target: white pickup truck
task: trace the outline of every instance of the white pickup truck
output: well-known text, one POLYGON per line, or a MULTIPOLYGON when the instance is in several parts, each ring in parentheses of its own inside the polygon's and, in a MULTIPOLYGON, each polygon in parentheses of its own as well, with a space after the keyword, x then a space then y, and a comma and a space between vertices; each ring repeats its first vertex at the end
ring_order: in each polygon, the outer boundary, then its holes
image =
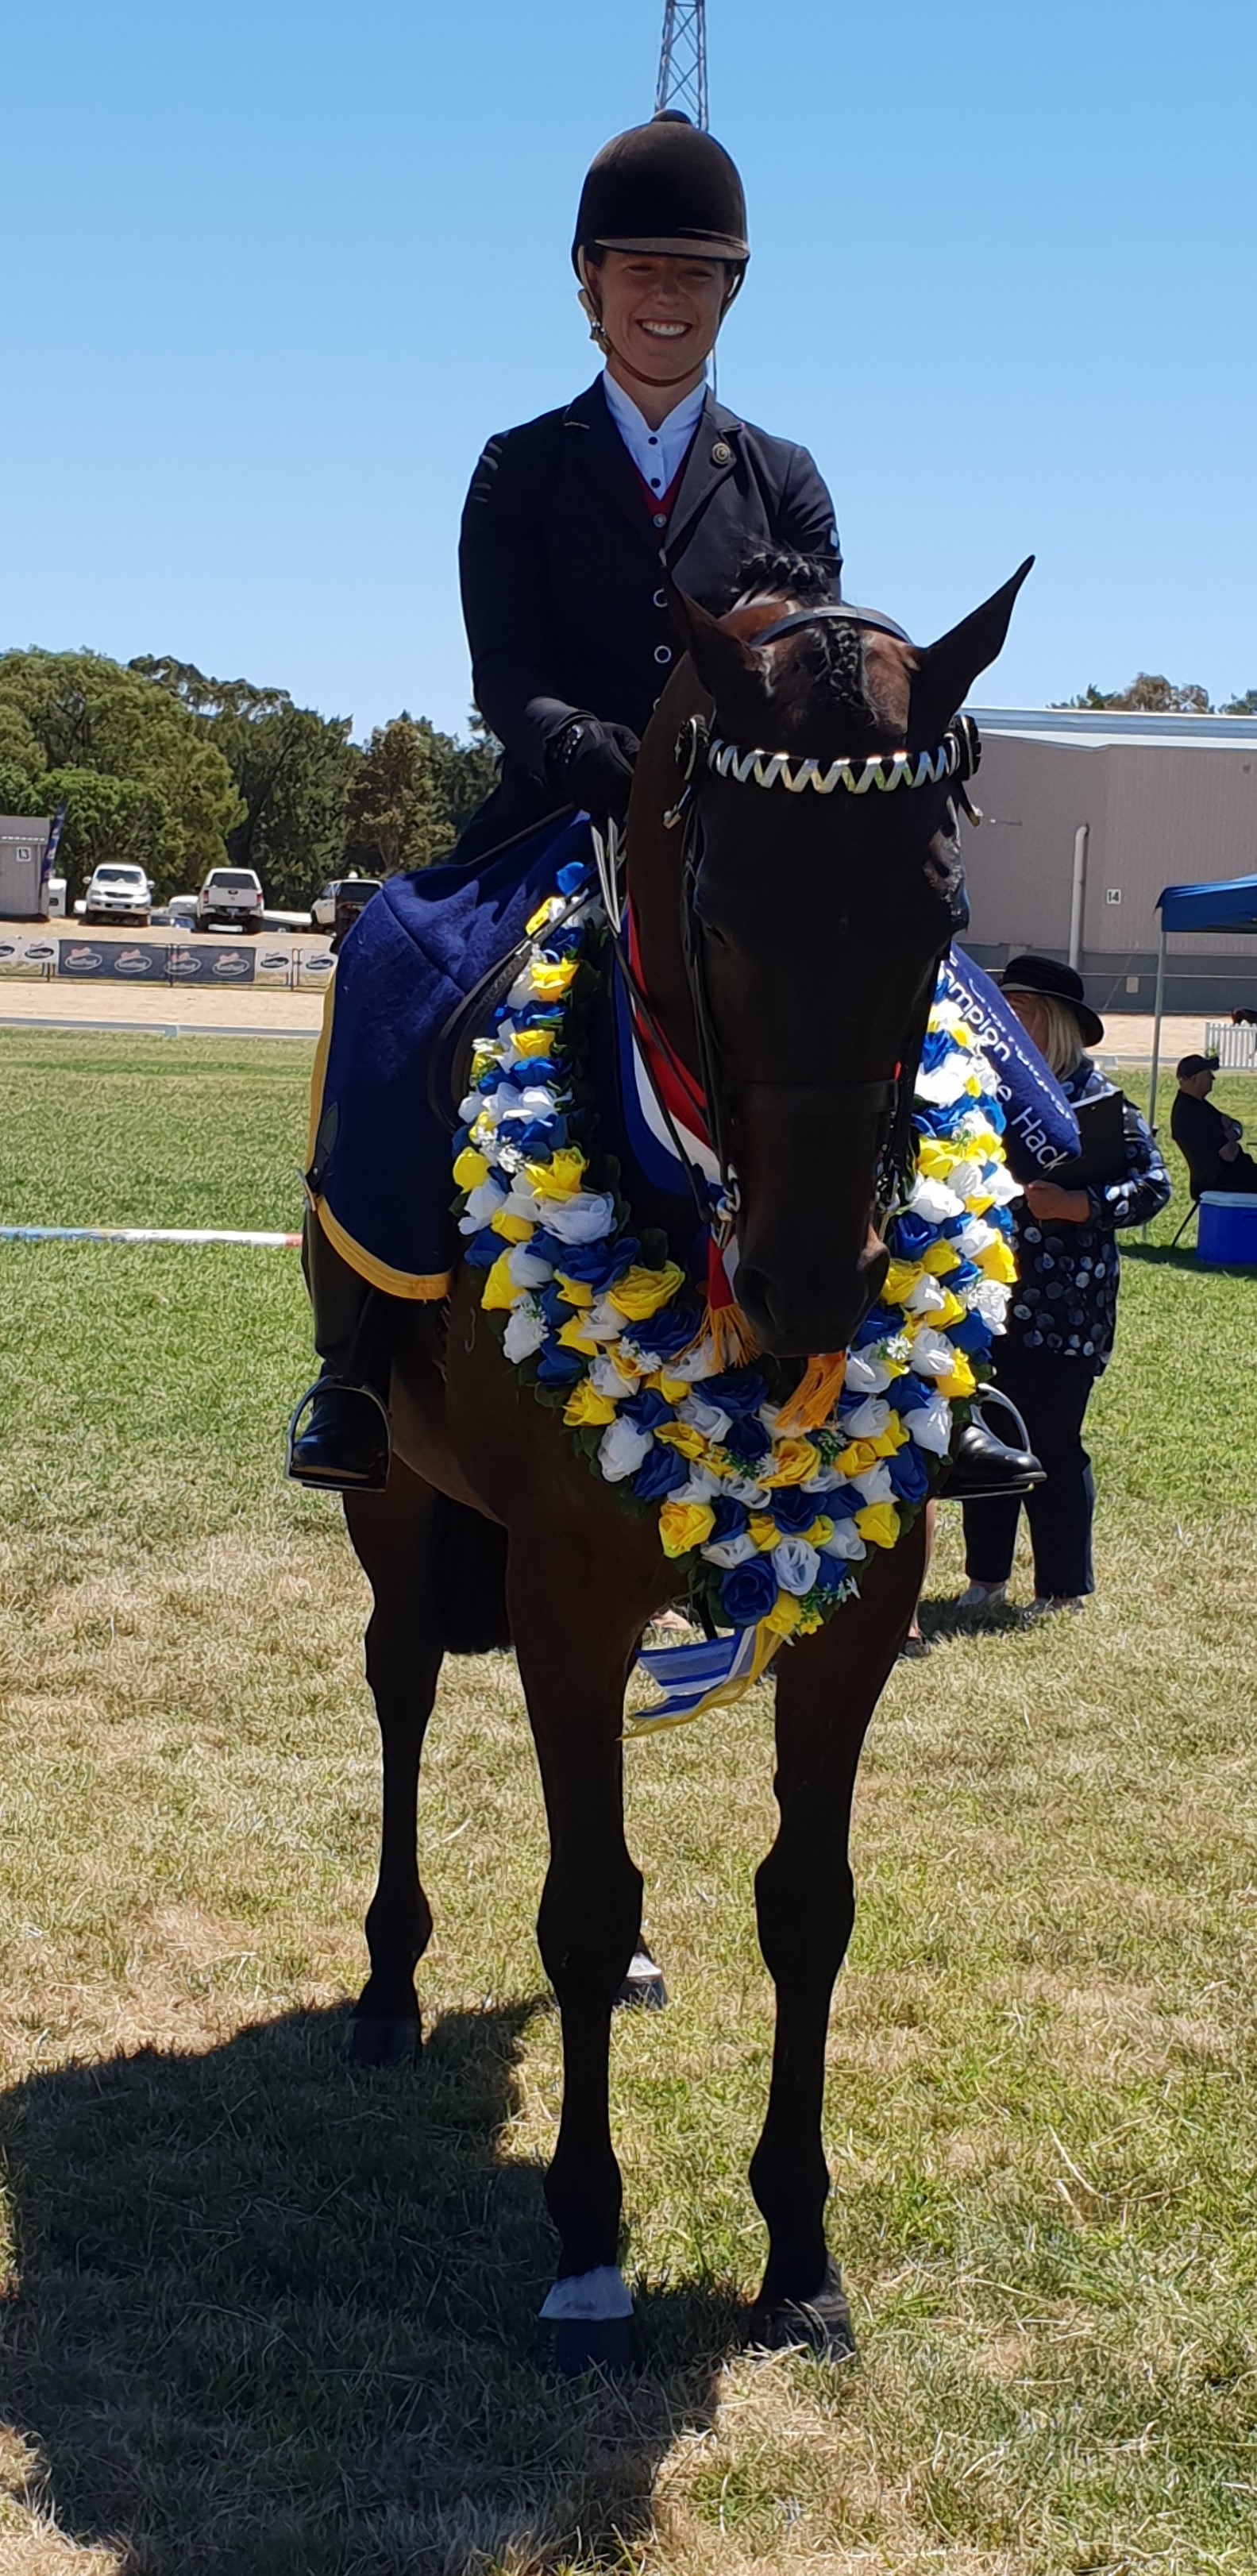
POLYGON ((226 866, 211 869, 199 890, 196 901, 195 926, 198 931, 233 928, 248 932, 259 932, 263 926, 264 897, 260 879, 254 871, 226 866))

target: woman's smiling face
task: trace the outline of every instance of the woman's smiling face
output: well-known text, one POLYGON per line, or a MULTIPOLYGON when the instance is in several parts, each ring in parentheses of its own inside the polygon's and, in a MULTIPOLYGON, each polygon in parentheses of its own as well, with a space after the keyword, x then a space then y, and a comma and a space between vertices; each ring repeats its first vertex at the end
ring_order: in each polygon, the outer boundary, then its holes
POLYGON ((612 352, 622 358, 639 377, 656 384, 680 387, 697 382, 714 343, 728 296, 729 276, 725 263, 720 260, 606 251, 596 267, 590 262, 590 282, 612 352))

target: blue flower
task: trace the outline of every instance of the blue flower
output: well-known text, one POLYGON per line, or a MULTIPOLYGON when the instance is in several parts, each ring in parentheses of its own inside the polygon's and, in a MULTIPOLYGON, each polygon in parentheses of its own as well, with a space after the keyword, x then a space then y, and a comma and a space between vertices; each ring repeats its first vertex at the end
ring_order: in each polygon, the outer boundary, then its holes
POLYGON ((618 1413, 642 1430, 653 1431, 662 1424, 674 1420, 673 1409, 665 1398, 656 1390, 644 1388, 620 1404, 618 1413))
POLYGON ((695 1340, 700 1327, 700 1316, 694 1307, 672 1305, 666 1307, 646 1321, 629 1328, 629 1336, 636 1347, 647 1353, 663 1358, 679 1353, 695 1340))
POLYGON ((647 1457, 632 1479, 633 1491, 646 1502, 662 1501, 679 1485, 688 1481, 690 1465, 671 1448, 655 1443, 647 1457))
POLYGON ((800 1535, 809 1528, 819 1512, 826 1508, 825 1499, 807 1495, 798 1487, 781 1489, 774 1493, 770 1507, 775 1524, 782 1535, 800 1535))
POLYGON ((854 1485, 846 1484, 824 1493, 814 1498, 816 1514, 822 1513, 835 1521, 852 1518, 864 1507, 864 1498, 854 1485))
POLYGON ((889 1462, 890 1481, 897 1497, 908 1504, 922 1501, 928 1491, 928 1477, 921 1450, 914 1441, 909 1440, 889 1462))
POLYGON ((897 1257, 905 1261, 914 1261, 920 1258, 932 1239, 936 1230, 919 1217, 909 1212, 900 1215, 894 1222, 890 1247, 897 1257))
POLYGON ((728 1370, 702 1381, 701 1390, 704 1397, 731 1414, 757 1413, 766 1399, 767 1389, 762 1376, 748 1368, 728 1370))
POLYGON ((721 1583, 721 1602, 723 1613, 737 1628, 754 1626, 773 1609, 778 1589, 776 1575, 768 1559, 758 1555, 742 1565, 725 1571, 721 1583))
POLYGON ((604 1240, 587 1245, 568 1245, 543 1227, 529 1241, 528 1252, 548 1262, 565 1276, 588 1286, 599 1296, 616 1281, 638 1256, 639 1247, 633 1237, 620 1238, 610 1245, 604 1240))
POLYGON ((896 1410, 904 1417, 926 1406, 937 1392, 934 1382, 920 1377, 910 1371, 902 1377, 894 1381, 893 1392, 896 1410))
POLYGON ((748 1415, 732 1421, 722 1444, 730 1456, 743 1465, 754 1465, 771 1450, 771 1436, 756 1415, 748 1415))
MULTIPOLYGON (((589 861, 581 859, 573 859, 562 866, 556 873, 555 883, 558 890, 565 898, 574 896, 590 879, 589 861)), ((580 934, 573 932, 574 937, 580 934)))
POLYGON ((873 1306, 858 1329, 852 1345, 854 1349, 859 1349, 902 1330, 902 1314, 900 1309, 893 1309, 878 1303, 873 1306))
POLYGON ((831 1596, 840 1591, 848 1580, 849 1569, 846 1561, 821 1553, 816 1577, 815 1588, 822 1596, 831 1596))
POLYGON ((552 1343, 544 1348, 538 1358, 537 1373, 540 1383, 548 1387, 557 1388, 570 1386, 582 1375, 585 1363, 579 1354, 552 1343))
POLYGON ((969 1313, 961 1322, 949 1327, 947 1337, 956 1348, 971 1357, 985 1355, 991 1346, 992 1330, 978 1313, 969 1313))
POLYGON ((714 1517, 709 1543, 722 1542, 743 1534, 749 1523, 749 1512, 746 1506, 732 1497, 721 1495, 712 1505, 714 1517))
POLYGON ((491 1268, 505 1247, 501 1236, 495 1233, 489 1228, 483 1228, 464 1243, 462 1253, 463 1260, 471 1266, 486 1270, 491 1268))

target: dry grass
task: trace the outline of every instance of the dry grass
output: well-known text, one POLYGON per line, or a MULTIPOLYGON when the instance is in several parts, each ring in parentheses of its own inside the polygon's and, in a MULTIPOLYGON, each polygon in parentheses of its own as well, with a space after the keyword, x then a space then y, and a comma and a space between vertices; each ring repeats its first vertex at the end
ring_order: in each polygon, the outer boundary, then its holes
MULTIPOLYGON (((10 2175, 0 2576, 558 2576, 563 2569, 655 2576, 1035 2576, 1257 2569, 1253 2050, 1254 1793, 1252 1624, 1257 1408, 1244 1358, 1257 1292, 1154 1260, 1129 1264, 1123 1354, 1098 1406, 1102 1591, 1085 1617, 1031 1635, 951 1636, 892 1681, 863 1771, 854 1831, 861 1914, 833 2020, 828 2120, 833 2216, 864 2351, 855 2374, 796 2358, 756 2368, 736 2356, 737 2312, 763 2257, 744 2172, 765 2097, 771 1999, 753 1942, 749 1880, 772 1827, 767 1703, 630 1751, 631 1830, 674 2000, 666 2016, 616 2024, 615 2103, 649 2369, 627 2395, 549 2389, 528 2366, 528 2332, 551 2253, 539 2183, 558 2111, 558 2045, 530 1930, 544 1861, 540 1806, 513 1668, 496 1658, 447 1673, 422 1786, 422 1854, 438 1930, 421 1978, 430 2049, 416 2071, 355 2078, 339 2062, 340 2013, 359 1980, 376 1825, 376 1750, 359 1661, 363 1592, 332 1507, 282 1491, 274 1428, 301 1361, 300 1290, 291 1269, 256 1259, 17 1253, 0 1272, 0 1335, 19 1363, 7 1379, 1 1518, 0 2056, 10 2175), (250 1365, 223 1367, 223 1317, 250 1365)), ((956 1532, 947 1528, 931 1592, 953 1589, 956 1532)), ((230 1137, 218 1139, 222 1206, 231 1196, 230 1137)))

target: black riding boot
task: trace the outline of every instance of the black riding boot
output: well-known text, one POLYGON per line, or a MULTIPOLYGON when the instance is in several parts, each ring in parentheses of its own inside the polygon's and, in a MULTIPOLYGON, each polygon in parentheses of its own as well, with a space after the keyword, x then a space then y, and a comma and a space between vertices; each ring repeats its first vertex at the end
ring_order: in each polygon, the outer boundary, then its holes
POLYGON ((1022 1417, 998 1388, 986 1388, 971 1407, 971 1418, 953 1435, 948 1466, 936 1492, 936 1500, 974 1501, 1026 1495, 1046 1481, 1044 1468, 1029 1447, 1022 1417), (983 1412, 984 1404, 996 1405, 1009 1414, 1021 1438, 1021 1447, 1007 1445, 987 1428, 983 1412))
POLYGON ((299 1402, 289 1426, 288 1476, 304 1485, 333 1490, 382 1490, 387 1481, 390 1453, 387 1402, 389 1370, 381 1296, 333 1247, 312 1211, 307 1211, 301 1259, 312 1303, 315 1347, 324 1363, 318 1379, 299 1402))

